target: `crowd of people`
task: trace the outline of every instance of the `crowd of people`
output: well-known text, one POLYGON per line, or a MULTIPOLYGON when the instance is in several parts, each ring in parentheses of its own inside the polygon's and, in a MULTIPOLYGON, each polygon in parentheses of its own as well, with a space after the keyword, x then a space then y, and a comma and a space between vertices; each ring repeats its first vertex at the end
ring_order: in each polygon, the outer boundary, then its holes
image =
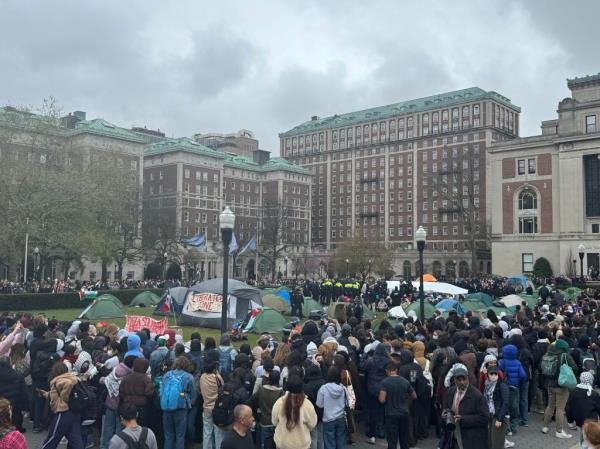
MULTIPOLYGON (((512 436, 528 429, 530 412, 543 414, 543 438, 571 439, 576 429, 582 448, 600 448, 600 396, 595 390, 600 381, 597 365, 600 358, 600 294, 588 292, 573 302, 556 302, 551 295, 544 295, 533 309, 524 302, 514 313, 499 317, 491 309, 485 314, 437 314, 421 323, 414 314, 405 319, 372 322, 350 312, 342 319, 316 318, 297 325, 281 342, 262 334, 253 346, 245 343, 234 349, 227 334, 218 340, 193 333, 189 342, 171 328, 163 335, 154 335, 146 328, 132 334, 109 323, 63 322, 30 313, 0 315, 0 448, 26 449, 24 419, 30 419, 34 433, 47 432, 42 449, 55 449, 64 436, 72 449, 96 447, 103 449, 185 449, 201 442, 203 449, 275 448, 282 449, 342 449, 366 437, 368 444, 385 438, 389 449, 406 449, 427 438, 436 437, 438 449, 513 448, 512 436)), ((351 297, 350 304, 367 302, 369 293, 391 296, 396 293, 382 290, 382 282, 368 286, 348 283, 336 292, 334 283, 332 293, 351 297)), ((401 302, 412 301, 412 292, 397 291, 401 302)))

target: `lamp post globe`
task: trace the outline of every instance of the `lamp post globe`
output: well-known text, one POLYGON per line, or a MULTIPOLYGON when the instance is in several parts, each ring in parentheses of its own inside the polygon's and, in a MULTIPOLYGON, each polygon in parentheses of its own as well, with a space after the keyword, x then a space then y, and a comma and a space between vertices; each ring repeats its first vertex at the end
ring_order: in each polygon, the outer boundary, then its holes
POLYGON ((427 234, 426 230, 420 225, 415 234, 415 239, 417 243, 417 248, 419 252, 419 267, 420 275, 419 294, 420 314, 420 318, 421 324, 424 324, 425 319, 424 314, 424 297, 423 260, 423 255, 427 234))
POLYGON ((38 280, 39 270, 39 256, 40 258, 39 252, 40 252, 38 247, 35 247, 34 250, 34 279, 37 280, 38 280))
POLYGON ((350 263, 349 259, 345 259, 346 266, 347 270, 347 279, 349 279, 349 261, 350 263))
POLYGON ((584 245, 582 244, 581 243, 578 247, 578 250, 580 262, 580 276, 582 279, 582 283, 583 281, 584 276, 583 271, 583 261, 585 254, 586 249, 584 245))
POLYGON ((163 257, 163 266, 164 264, 163 271, 163 280, 167 281, 166 280, 167 265, 168 253, 166 252, 164 252, 163 257))
POLYGON ((228 329, 227 315, 228 297, 228 282, 229 246, 232 240, 233 231, 235 224, 235 215, 227 205, 221 214, 220 213, 219 220, 223 246, 223 255, 224 259, 223 270, 222 307, 221 312, 221 335, 226 334, 228 329))

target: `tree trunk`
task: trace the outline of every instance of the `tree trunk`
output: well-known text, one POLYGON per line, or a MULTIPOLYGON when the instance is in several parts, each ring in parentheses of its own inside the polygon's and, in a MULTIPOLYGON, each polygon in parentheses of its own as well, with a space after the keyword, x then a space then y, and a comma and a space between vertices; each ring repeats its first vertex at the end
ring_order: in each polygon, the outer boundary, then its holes
POLYGON ((102 259, 101 264, 101 280, 102 282, 106 282, 107 280, 107 266, 108 264, 106 260, 104 259, 102 259))

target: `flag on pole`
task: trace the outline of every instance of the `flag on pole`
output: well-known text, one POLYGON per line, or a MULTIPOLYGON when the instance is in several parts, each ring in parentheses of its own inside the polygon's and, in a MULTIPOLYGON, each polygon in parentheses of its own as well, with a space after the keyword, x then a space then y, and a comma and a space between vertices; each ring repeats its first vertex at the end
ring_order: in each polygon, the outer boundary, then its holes
POLYGON ((199 247, 204 247, 206 244, 206 238, 204 234, 198 234, 186 240, 182 240, 183 244, 191 246, 201 248, 199 247))
POLYGON ((250 251, 255 252, 257 248, 256 239, 256 237, 252 237, 244 246, 239 252, 238 255, 240 255, 246 252, 250 251))
POLYGON ((230 244, 229 251, 229 255, 231 256, 237 251, 238 247, 237 240, 235 236, 235 233, 233 233, 232 236, 232 240, 230 244))

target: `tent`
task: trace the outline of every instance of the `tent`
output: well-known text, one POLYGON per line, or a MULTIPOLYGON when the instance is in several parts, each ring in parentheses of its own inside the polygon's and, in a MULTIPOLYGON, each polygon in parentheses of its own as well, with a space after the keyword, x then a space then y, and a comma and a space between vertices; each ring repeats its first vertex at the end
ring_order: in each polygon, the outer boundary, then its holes
POLYGON ((302 306, 302 312, 304 316, 308 316, 311 311, 316 310, 320 311, 321 312, 324 310, 322 305, 311 297, 304 297, 304 302, 302 306))
POLYGON ((103 294, 99 296, 98 295, 96 299, 103 299, 101 300, 109 299, 118 305, 118 307, 123 308, 123 305, 121 301, 115 296, 111 294, 103 294))
MULTIPOLYGON (((412 311, 416 314, 417 318, 419 318, 420 310, 420 301, 415 301, 407 305, 403 306, 404 310, 407 315, 412 311)), ((426 301, 424 303, 424 312, 426 320, 434 315, 436 308, 430 303, 426 301)))
POLYGON ((526 301, 527 305, 531 308, 533 308, 537 305, 538 299, 536 296, 532 295, 520 295, 522 299, 526 301))
POLYGON ((569 287, 561 291, 565 299, 571 301, 575 300, 581 295, 582 291, 580 288, 574 287, 569 287))
POLYGON ((260 293, 261 297, 263 297, 270 294, 277 294, 277 289, 273 288, 262 288, 261 290, 260 288, 260 293))
POLYGON ((504 306, 509 307, 519 305, 523 302, 523 298, 517 295, 512 294, 504 297, 498 301, 504 305, 504 306))
POLYGON ((375 319, 376 315, 371 309, 364 304, 362 305, 363 313, 363 320, 367 320, 365 319, 371 320, 375 319))
MULTIPOLYGON (((468 290, 459 287, 451 284, 439 282, 424 282, 424 291, 427 292, 441 293, 455 295, 463 294, 464 295, 468 293, 468 290)), ((421 283, 417 281, 413 281, 412 284, 414 288, 419 289, 421 283)))
POLYGON ((407 318, 407 317, 406 313, 402 307, 403 306, 396 306, 388 310, 387 314, 388 318, 397 318, 395 319, 402 318, 407 318))
POLYGON ((473 293, 465 295, 465 301, 472 302, 480 302, 487 306, 491 306, 493 302, 493 297, 488 294, 481 292, 476 292, 478 293, 473 293))
POLYGON ((109 297, 112 295, 103 295, 96 299, 82 311, 78 318, 81 319, 86 319, 93 320, 111 318, 122 318, 125 316, 118 303, 109 297))
POLYGON ((287 302, 287 303, 291 305, 291 295, 289 291, 285 289, 281 289, 277 291, 276 295, 280 297, 287 302))
POLYGON ((257 315, 253 316, 243 332, 251 332, 256 334, 273 333, 280 333, 282 330, 289 322, 281 313, 269 307, 262 307, 257 315))
POLYGON ((180 316, 188 291, 188 287, 174 287, 166 290, 159 302, 157 304, 154 311, 154 315, 173 316, 180 316))
POLYGON ((490 307, 486 307, 476 310, 476 312, 481 312, 485 314, 489 310, 493 310, 498 317, 513 313, 506 307, 494 306, 488 306, 490 307))
MULTIPOLYGON (((219 329, 221 324, 222 294, 223 278, 215 278, 192 286, 186 296, 179 320, 179 324, 219 329)), ((241 281, 230 279, 228 283, 227 313, 229 327, 235 321, 244 320, 248 312, 263 305, 259 290, 241 281)))
POLYGON ((346 311, 347 303, 343 302, 332 302, 327 310, 327 314, 329 317, 337 319, 339 321, 341 320, 346 321, 347 316, 346 311))
POLYGON ((270 294, 262 297, 262 302, 264 306, 274 309, 281 313, 290 312, 291 308, 289 304, 280 296, 275 294, 270 294))
POLYGON ((468 310, 464 305, 453 299, 448 298, 441 301, 435 305, 435 308, 442 311, 447 311, 454 310, 460 315, 465 315, 468 310))
MULTIPOLYGON (((426 273, 423 277, 423 281, 426 282, 437 282, 438 280, 432 274, 428 274, 426 273)), ((420 277, 416 277, 418 278, 415 280, 420 282, 420 277)))
POLYGON ((133 307, 134 306, 155 306, 160 302, 161 298, 153 292, 148 291, 144 291, 135 296, 129 306, 133 307))
POLYGON ((531 286, 533 290, 534 286, 533 283, 523 274, 519 274, 521 275, 513 275, 508 277, 507 283, 516 287, 517 286, 521 286, 522 290, 524 290, 529 286, 531 286))

